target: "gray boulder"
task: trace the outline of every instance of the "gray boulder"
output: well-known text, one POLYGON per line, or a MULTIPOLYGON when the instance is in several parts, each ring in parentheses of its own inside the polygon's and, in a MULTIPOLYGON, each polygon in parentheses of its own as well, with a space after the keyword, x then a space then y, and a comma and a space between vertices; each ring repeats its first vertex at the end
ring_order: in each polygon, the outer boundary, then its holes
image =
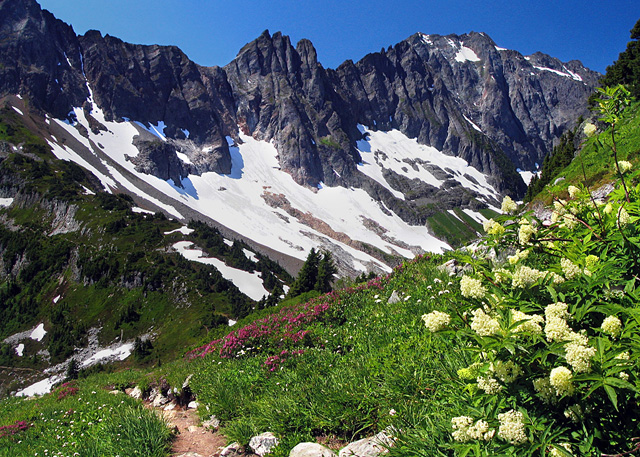
POLYGON ((262 434, 255 436, 250 439, 249 446, 253 451, 255 453, 261 456, 263 456, 271 452, 271 450, 279 444, 279 440, 277 438, 272 432, 267 432, 262 434))
POLYGON ((317 443, 306 442, 304 443, 300 443, 293 448, 290 453, 288 457, 336 457, 335 453, 329 449, 317 443))
POLYGON ((349 444, 339 452, 339 457, 377 457, 388 452, 388 448, 392 446, 393 442, 392 438, 384 431, 372 437, 366 438, 349 444))

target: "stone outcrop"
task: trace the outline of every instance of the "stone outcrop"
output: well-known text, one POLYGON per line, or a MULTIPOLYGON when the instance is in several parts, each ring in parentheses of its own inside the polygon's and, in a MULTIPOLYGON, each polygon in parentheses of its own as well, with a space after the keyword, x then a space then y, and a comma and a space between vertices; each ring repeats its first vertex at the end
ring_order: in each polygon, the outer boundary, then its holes
POLYGON ((388 448, 393 445, 393 440, 387 431, 382 431, 374 436, 353 442, 340 450, 339 457, 378 457, 388 452, 388 448))

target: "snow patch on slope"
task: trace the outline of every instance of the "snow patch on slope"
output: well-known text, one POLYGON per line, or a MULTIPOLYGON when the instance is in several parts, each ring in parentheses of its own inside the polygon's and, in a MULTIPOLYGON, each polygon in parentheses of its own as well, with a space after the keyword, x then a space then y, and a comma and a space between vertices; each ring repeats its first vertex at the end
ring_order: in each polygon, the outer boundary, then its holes
POLYGON ((525 171, 518 169, 517 170, 518 172, 527 186, 529 185, 533 177, 533 176, 538 175, 538 171, 525 171))
POLYGON ((228 266, 221 260, 216 258, 204 257, 204 252, 199 249, 192 249, 193 243, 189 241, 179 241, 172 246, 183 256, 189 260, 201 263, 215 266, 220 272, 224 278, 231 281, 246 295, 255 301, 260 300, 264 295, 268 296, 269 292, 264 288, 261 277, 256 273, 251 273, 228 266))
POLYGON ((537 66, 534 65, 533 67, 538 70, 543 71, 551 72, 561 76, 566 77, 573 79, 577 81, 583 81, 582 77, 576 73, 572 72, 565 68, 566 72, 564 72, 550 68, 537 66))
POLYGON ((481 60, 473 50, 461 44, 459 45, 461 46, 454 59, 459 62, 471 61, 472 62, 477 62, 481 60))
MULTIPOLYGON (((163 209, 172 216, 182 219, 183 215, 167 202, 171 199, 182 202, 193 210, 210 217, 242 236, 304 261, 311 247, 337 249, 355 271, 370 271, 373 265, 384 271, 391 271, 388 266, 353 247, 354 243, 344 240, 344 233, 354 242, 365 242, 388 254, 413 257, 415 253, 403 246, 409 245, 428 252, 440 252, 449 249, 448 245, 429 234, 426 227, 409 225, 367 194, 364 190, 322 186, 319 190, 299 186, 289 174, 280 170, 277 151, 273 144, 240 133, 239 145, 228 136, 233 161, 231 174, 225 175, 212 172, 186 177, 179 187, 173 182, 138 172, 128 158, 139 154, 132 140, 139 133, 140 123, 107 121, 90 96, 93 107, 91 115, 107 129, 94 134, 82 108, 74 109, 73 114, 81 129, 62 121, 55 121, 102 161, 107 171, 100 171, 67 146, 49 142, 57 158, 74 161, 96 175, 107 191, 122 187, 163 209), (127 176, 135 176, 169 198, 157 199, 143 191, 138 183, 127 176), (268 196, 281 196, 289 203, 290 211, 267 204, 268 196), (363 223, 363 217, 375 221, 382 229, 367 228, 363 223), (395 244, 390 239, 403 242, 395 244), (109 156, 106 161, 101 154, 109 156)), ((494 193, 483 175, 467 165, 464 160, 444 155, 432 148, 420 145, 396 131, 388 132, 372 132, 371 150, 382 148, 395 155, 394 159, 377 164, 373 155, 361 167, 382 184, 388 186, 381 173, 383 168, 389 168, 410 178, 417 177, 436 186, 443 182, 423 168, 418 171, 400 160, 420 158, 457 171, 455 178, 481 193, 494 193), (467 180, 463 174, 471 175, 479 184, 467 180)), ((157 135, 163 134, 164 123, 146 129, 157 135)), ((401 193, 391 190, 399 198, 404 198, 401 193)))
POLYGON ((16 396, 21 396, 30 397, 38 395, 43 395, 49 393, 54 385, 61 381, 64 377, 61 375, 56 375, 33 384, 24 389, 21 390, 16 393, 16 396))
POLYGON ((134 347, 134 343, 124 343, 126 344, 100 350, 88 358, 81 362, 80 367, 85 368, 95 364, 106 359, 109 360, 117 360, 121 361, 124 360, 130 356, 134 347))
POLYGON ((42 323, 41 323, 32 331, 29 337, 34 340, 36 341, 40 341, 43 339, 47 332, 44 328, 44 324, 42 323))
POLYGON ((410 139, 398 130, 382 131, 372 131, 361 125, 359 129, 369 139, 357 141, 357 146, 364 161, 357 166, 359 170, 388 189, 397 197, 404 199, 403 194, 392 188, 383 176, 383 169, 389 169, 410 179, 418 179, 435 187, 440 187, 446 179, 439 179, 427 168, 431 166, 444 170, 465 187, 475 191, 482 195, 487 195, 499 200, 501 195, 488 182, 486 176, 478 170, 470 166, 464 159, 447 155, 432 147, 419 144, 416 139, 410 139), (471 177, 476 183, 466 177, 471 177))
POLYGON ((188 226, 183 226, 179 228, 171 231, 165 232, 163 233, 166 235, 172 234, 175 233, 181 233, 184 235, 188 235, 194 232, 196 230, 186 227, 188 226))
POLYGON ((482 133, 482 131, 478 125, 477 125, 470 119, 465 115, 463 115, 464 119, 476 130, 482 133))

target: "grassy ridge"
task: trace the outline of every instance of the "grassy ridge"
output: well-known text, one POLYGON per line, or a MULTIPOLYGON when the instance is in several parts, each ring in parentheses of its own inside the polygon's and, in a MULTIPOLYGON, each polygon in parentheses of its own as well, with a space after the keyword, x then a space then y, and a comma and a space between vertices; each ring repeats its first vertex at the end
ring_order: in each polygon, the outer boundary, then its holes
MULTIPOLYGON (((594 190, 604 184, 617 180, 616 171, 612 150, 611 129, 609 128, 596 137, 585 139, 575 159, 565 168, 557 174, 557 178, 549 184, 535 197, 535 201, 549 204, 555 196, 566 198, 568 186, 579 183, 594 190), (565 178, 559 181, 558 178, 565 178)), ((635 102, 627 111, 626 115, 616 128, 618 155, 618 160, 626 160, 635 165, 639 164, 640 148, 640 137, 637 133, 640 129, 640 102, 635 102)))

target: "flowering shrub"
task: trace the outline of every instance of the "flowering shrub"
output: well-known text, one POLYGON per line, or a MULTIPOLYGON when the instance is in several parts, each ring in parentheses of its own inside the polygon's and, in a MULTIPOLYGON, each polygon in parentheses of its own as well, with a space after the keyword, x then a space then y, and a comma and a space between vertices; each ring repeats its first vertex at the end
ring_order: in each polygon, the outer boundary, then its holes
MULTIPOLYGON (((628 188, 623 177, 632 167, 631 162, 615 160, 621 186, 612 192, 607 203, 596 201, 586 187, 569 186, 569 201, 556 199, 551 216, 546 221, 528 213, 515 222, 512 215, 496 218, 484 224, 488 234, 481 249, 459 254, 459 260, 473 267, 459 282, 461 300, 449 300, 447 307, 423 316, 427 328, 471 354, 472 365, 458 371, 459 378, 472 398, 468 413, 451 420, 452 446, 463 455, 627 455, 634 452, 640 420, 638 363, 640 359, 640 316, 639 302, 640 258, 640 186, 628 188)), ((513 204, 506 200, 502 211, 513 212, 513 204)))
MULTIPOLYGON (((302 304, 284 307, 276 313, 255 321, 223 337, 191 351, 185 356, 190 359, 203 358, 210 354, 215 354, 222 358, 238 358, 250 353, 256 354, 260 352, 275 353, 277 358, 294 347, 306 344, 308 346, 313 343, 310 327, 314 322, 338 318, 343 298, 366 289, 381 289, 384 279, 379 277, 357 286, 327 293, 302 304)), ((270 369, 273 362, 264 363, 270 369)))
POLYGON ((18 421, 13 424, 8 425, 4 426, 0 426, 0 438, 3 438, 13 436, 25 431, 32 425, 24 421, 18 421))
POLYGON ((77 394, 79 390, 75 385, 73 381, 69 382, 65 382, 57 388, 55 392, 58 400, 62 400, 69 396, 73 396, 77 394))
POLYGON ((558 203, 550 222, 528 215, 517 223, 506 224, 485 240, 484 250, 460 255, 460 260, 472 266, 474 271, 462 277, 459 284, 462 300, 448 301, 450 308, 432 312, 423 316, 426 327, 446 338, 455 337, 473 356, 473 364, 458 373, 473 393, 474 406, 468 415, 452 418, 451 437, 459 451, 479 455, 510 454, 525 455, 544 448, 551 455, 596 455, 601 452, 620 453, 628 450, 640 424, 637 363, 640 358, 640 337, 637 281, 640 274, 640 233, 636 223, 640 217, 640 190, 639 186, 629 191, 629 202, 621 189, 614 191, 609 201, 610 211, 604 212, 604 205, 594 202, 585 190, 572 190, 572 201, 558 203), (504 248, 518 250, 517 261, 500 262, 504 248), (562 218, 568 214, 575 223, 568 226, 562 218), (622 208, 626 216, 623 224, 619 216, 622 208))

